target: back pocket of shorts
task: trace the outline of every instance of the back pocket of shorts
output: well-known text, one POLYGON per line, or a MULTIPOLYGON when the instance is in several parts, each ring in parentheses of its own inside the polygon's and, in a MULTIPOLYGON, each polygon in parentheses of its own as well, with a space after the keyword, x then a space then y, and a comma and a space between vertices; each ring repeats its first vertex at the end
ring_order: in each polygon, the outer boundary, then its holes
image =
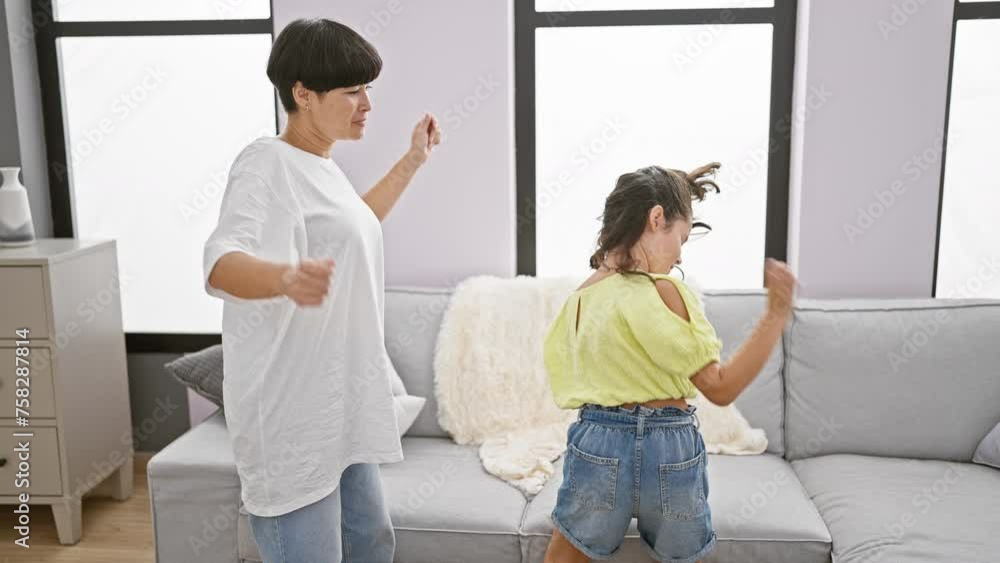
POLYGON ((571 443, 568 446, 567 462, 569 469, 568 478, 573 499, 583 507, 600 511, 610 511, 615 507, 619 459, 600 457, 584 452, 571 443))
POLYGON ((662 512, 664 516, 676 519, 693 519, 704 515, 706 501, 704 484, 705 474, 705 452, 703 451, 693 459, 680 463, 659 465, 659 472, 661 503, 662 512))

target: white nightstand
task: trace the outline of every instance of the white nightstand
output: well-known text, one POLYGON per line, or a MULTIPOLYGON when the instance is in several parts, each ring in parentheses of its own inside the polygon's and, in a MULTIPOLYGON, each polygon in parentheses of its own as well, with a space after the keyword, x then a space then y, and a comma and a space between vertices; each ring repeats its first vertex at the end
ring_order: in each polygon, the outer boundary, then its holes
MULTIPOLYGON (((20 504, 19 495, 28 492, 31 514, 41 505, 51 505, 61 544, 74 544, 81 538, 81 498, 110 477, 111 496, 122 501, 131 495, 134 457, 116 244, 114 240, 40 239, 32 247, 0 248, 0 460, 0 504, 20 504), (18 341, 25 340, 31 361, 27 426, 18 426, 16 406, 18 383, 15 375, 18 341), (29 441, 29 487, 20 487, 18 443, 29 441), (16 331, 28 328, 27 339, 22 339, 16 331), (16 437, 18 432, 33 433, 32 437, 16 437)), ((38 517, 29 515, 32 524, 38 517)))

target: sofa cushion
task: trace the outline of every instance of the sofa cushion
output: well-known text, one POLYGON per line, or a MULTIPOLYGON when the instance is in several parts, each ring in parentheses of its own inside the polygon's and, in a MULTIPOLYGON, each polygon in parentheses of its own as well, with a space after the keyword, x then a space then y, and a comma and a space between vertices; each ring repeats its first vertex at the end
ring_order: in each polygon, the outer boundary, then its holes
POLYGON ((1000 470, 1000 423, 998 423, 980 443, 975 452, 972 461, 979 464, 990 466, 1000 470))
MULTIPOLYGON (((704 562, 739 561, 759 561, 797 563, 830 562, 830 536, 818 512, 809 500, 790 466, 779 456, 765 454, 757 456, 708 455, 709 492, 708 499, 718 540, 715 550, 704 562)), ((562 458, 556 465, 556 475, 530 503, 522 525, 523 561, 533 563, 542 562, 551 534, 552 526, 549 519, 562 481, 562 458)), ((651 561, 639 539, 636 522, 633 518, 623 547, 613 561, 651 561)))
POLYGON ((980 441, 997 422, 997 406, 1000 402, 1000 378, 994 376, 1000 357, 1000 301, 933 299, 905 300, 878 300, 800 301, 786 330, 786 458, 795 459, 834 453, 850 453, 898 457, 969 461, 980 441))
POLYGON ((223 351, 221 343, 195 352, 185 354, 165 364, 164 368, 177 380, 220 407, 223 405, 223 351))
POLYGON ((450 437, 441 427, 437 420, 438 407, 434 387, 433 358, 441 321, 453 291, 447 288, 436 289, 395 287, 387 289, 385 300, 385 339, 387 351, 408 392, 428 400, 408 432, 407 436, 450 437))
MULTIPOLYGON (((223 394, 223 348, 220 343, 195 352, 185 354, 163 365, 167 372, 180 382, 220 407, 224 407, 223 394)), ((390 377, 398 428, 401 437, 405 435, 416 419, 426 403, 426 398, 408 394, 400 376, 393 371, 390 377)))
POLYGON ((977 562, 995 561, 1000 548, 1000 510, 1000 470, 967 463, 875 457, 845 454, 811 458, 792 462, 793 468, 826 522, 833 538, 833 558, 840 563, 873 563, 877 561, 899 563, 977 562))
MULTIPOLYGON (((409 432, 409 436, 449 437, 437 422, 438 409, 434 388, 433 358, 440 324, 453 292, 450 288, 435 289, 394 287, 386 291, 386 345, 390 357, 410 393, 428 398, 427 403, 409 432)), ((754 427, 763 429, 768 437, 768 451, 780 455, 784 452, 782 429, 783 421, 783 396, 781 374, 783 357, 780 344, 771 355, 761 373, 736 401, 736 406, 754 427)), ((724 343, 723 358, 729 357, 750 334, 755 320, 765 310, 766 296, 763 290, 727 291, 703 291, 706 314, 724 343)))
MULTIPOLYGON (((782 376, 783 356, 782 346, 780 342, 773 350, 761 372, 736 400, 735 405, 753 427, 763 429, 768 439, 767 452, 783 456, 785 449, 783 433, 784 403, 782 376)), ((705 290, 703 297, 706 314, 723 343, 722 358, 727 360, 739 348, 751 333, 756 320, 764 313, 766 306, 766 293, 762 290, 724 291, 705 290)))
MULTIPOLYGON (((429 561, 448 563, 491 563, 520 562, 520 544, 517 531, 526 503, 520 492, 482 470, 476 446, 460 446, 445 438, 406 437, 402 440, 405 459, 401 462, 380 465, 383 486, 396 536, 396 563, 425 563, 429 561)), ((249 561, 261 561, 243 510, 239 530, 240 556, 249 561)))

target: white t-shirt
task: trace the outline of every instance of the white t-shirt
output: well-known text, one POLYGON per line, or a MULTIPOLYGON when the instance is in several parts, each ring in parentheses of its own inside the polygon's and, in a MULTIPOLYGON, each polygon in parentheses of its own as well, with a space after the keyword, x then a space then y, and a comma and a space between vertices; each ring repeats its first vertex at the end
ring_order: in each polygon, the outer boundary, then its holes
POLYGON ((242 501, 249 513, 263 517, 284 514, 326 497, 337 488, 342 472, 353 463, 394 463, 403 459, 391 389, 392 368, 384 343, 384 293, 383 242, 380 222, 333 160, 299 149, 276 137, 259 137, 240 152, 231 168, 217 226, 204 246, 204 278, 206 292, 224 300, 222 339, 224 354, 223 407, 241 484, 242 501), (240 251, 264 260, 293 264, 304 258, 332 257, 336 263, 329 292, 321 306, 299 307, 290 298, 242 299, 208 285, 208 277, 218 259, 230 251, 240 251))

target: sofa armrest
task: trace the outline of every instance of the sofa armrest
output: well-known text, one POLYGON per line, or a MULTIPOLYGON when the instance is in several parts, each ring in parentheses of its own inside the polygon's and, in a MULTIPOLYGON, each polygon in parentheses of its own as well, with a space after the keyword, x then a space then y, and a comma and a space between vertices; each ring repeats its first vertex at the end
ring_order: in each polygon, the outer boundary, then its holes
POLYGON ((147 470, 157 563, 238 563, 237 530, 240 502, 240 484, 223 413, 220 409, 161 450, 150 459, 147 470))

